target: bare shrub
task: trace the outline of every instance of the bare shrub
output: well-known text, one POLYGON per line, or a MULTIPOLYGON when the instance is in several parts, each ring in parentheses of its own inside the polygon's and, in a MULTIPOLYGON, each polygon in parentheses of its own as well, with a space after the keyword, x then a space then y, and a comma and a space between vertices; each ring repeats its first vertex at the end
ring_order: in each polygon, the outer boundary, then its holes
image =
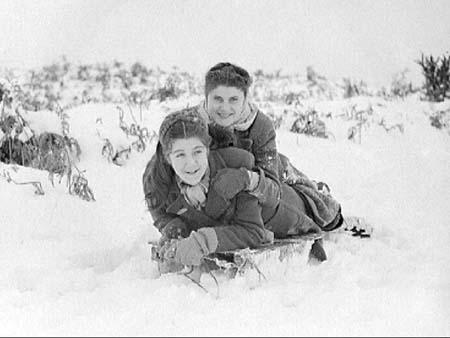
POLYGON ((425 82, 424 86, 426 98, 431 101, 438 102, 444 101, 445 98, 450 98, 450 55, 435 58, 431 55, 427 57, 422 54, 421 59, 416 62, 421 66, 423 74, 425 78, 425 82))

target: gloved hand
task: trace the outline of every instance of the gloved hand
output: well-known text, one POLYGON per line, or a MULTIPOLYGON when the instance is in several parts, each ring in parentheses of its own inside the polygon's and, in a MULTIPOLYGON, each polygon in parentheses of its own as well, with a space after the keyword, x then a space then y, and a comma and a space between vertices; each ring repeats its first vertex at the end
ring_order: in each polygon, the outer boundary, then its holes
POLYGON ((166 240, 165 242, 161 243, 160 242, 159 251, 159 256, 161 260, 175 260, 176 244, 179 241, 175 239, 171 239, 173 240, 166 240))
POLYGON ((175 239, 184 238, 188 236, 189 235, 189 231, 187 226, 182 219, 178 218, 174 218, 169 222, 166 225, 161 231, 162 235, 167 239, 175 239))
POLYGON ((158 251, 158 257, 159 255, 158 264, 158 268, 161 274, 181 271, 183 268, 183 264, 177 263, 175 259, 176 243, 179 240, 173 239, 168 239, 163 242, 160 240, 158 251))
POLYGON ((242 191, 248 190, 250 183, 250 173, 247 169, 243 168, 236 169, 232 168, 225 168, 219 170, 214 178, 212 182, 212 187, 223 199, 229 200, 237 194, 242 191))
POLYGON ((199 266, 203 257, 215 251, 218 245, 218 241, 216 233, 213 228, 202 228, 197 231, 192 233, 188 238, 178 240, 168 249, 167 253, 170 257, 175 251, 175 261, 179 264, 190 266, 199 266))

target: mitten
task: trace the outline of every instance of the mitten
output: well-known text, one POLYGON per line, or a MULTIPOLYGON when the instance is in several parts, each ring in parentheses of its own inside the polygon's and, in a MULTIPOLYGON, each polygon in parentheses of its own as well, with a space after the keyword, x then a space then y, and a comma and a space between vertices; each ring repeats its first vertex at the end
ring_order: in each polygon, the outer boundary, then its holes
POLYGON ((165 227, 161 229, 162 236, 168 239, 173 239, 184 238, 188 236, 189 234, 189 230, 187 226, 182 219, 181 219, 177 217, 168 222, 165 227))
POLYGON ((244 168, 235 169, 233 168, 225 168, 218 171, 212 182, 212 187, 223 199, 229 200, 237 194, 242 191, 248 190, 250 183, 250 175, 248 170, 244 168))
POLYGON ((175 260, 176 244, 178 240, 174 239, 170 240, 168 239, 165 241, 160 243, 158 250, 158 267, 161 274, 168 273, 177 272, 183 269, 183 265, 179 263, 175 260))
POLYGON ((217 149, 229 147, 236 145, 236 137, 233 132, 226 128, 221 126, 214 123, 210 123, 208 127, 209 129, 209 134, 212 138, 212 142, 209 149, 217 149))
POLYGON ((201 261, 203 257, 215 251, 218 245, 218 241, 216 233, 213 228, 202 228, 197 231, 192 233, 188 238, 182 239, 175 243, 176 248, 175 251, 175 260, 177 263, 189 266, 197 266, 201 265, 201 261))
POLYGON ((176 245, 178 241, 179 240, 173 239, 171 240, 167 240, 163 243, 160 243, 159 248, 159 256, 161 260, 175 260, 176 245))

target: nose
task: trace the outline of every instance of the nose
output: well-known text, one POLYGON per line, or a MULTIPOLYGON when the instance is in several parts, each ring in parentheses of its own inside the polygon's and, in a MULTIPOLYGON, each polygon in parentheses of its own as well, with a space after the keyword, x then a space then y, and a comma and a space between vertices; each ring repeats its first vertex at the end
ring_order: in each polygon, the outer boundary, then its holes
POLYGON ((187 155, 185 159, 185 170, 194 169, 196 169, 197 165, 197 160, 191 155, 187 155))
POLYGON ((231 107, 230 103, 229 103, 225 101, 225 102, 222 103, 222 108, 225 110, 229 110, 231 107))
POLYGON ((230 105, 229 104, 226 100, 224 100, 220 102, 216 102, 215 105, 216 109, 221 110, 226 110, 228 109, 230 105))

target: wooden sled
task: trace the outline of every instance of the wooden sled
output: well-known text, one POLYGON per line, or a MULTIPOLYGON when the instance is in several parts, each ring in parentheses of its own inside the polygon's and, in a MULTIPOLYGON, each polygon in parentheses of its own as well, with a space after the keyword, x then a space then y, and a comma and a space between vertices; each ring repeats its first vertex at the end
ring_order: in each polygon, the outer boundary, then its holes
MULTIPOLYGON (((311 258, 315 258, 320 261, 327 259, 322 257, 314 257, 313 250, 314 245, 321 243, 322 239, 320 235, 305 235, 307 236, 292 237, 281 239, 275 239, 273 243, 265 245, 259 248, 253 249, 248 248, 239 250, 214 253, 203 258, 203 262, 199 269, 201 273, 206 273, 220 271, 230 278, 245 274, 250 270, 256 271, 260 277, 265 278, 265 267, 269 268, 275 264, 288 261, 294 258, 305 262, 305 265, 311 258)), ((172 262, 166 262, 159 256, 158 247, 158 243, 150 242, 151 248, 151 259, 157 262, 160 274, 175 272, 186 271, 186 267, 178 266, 172 262)))

